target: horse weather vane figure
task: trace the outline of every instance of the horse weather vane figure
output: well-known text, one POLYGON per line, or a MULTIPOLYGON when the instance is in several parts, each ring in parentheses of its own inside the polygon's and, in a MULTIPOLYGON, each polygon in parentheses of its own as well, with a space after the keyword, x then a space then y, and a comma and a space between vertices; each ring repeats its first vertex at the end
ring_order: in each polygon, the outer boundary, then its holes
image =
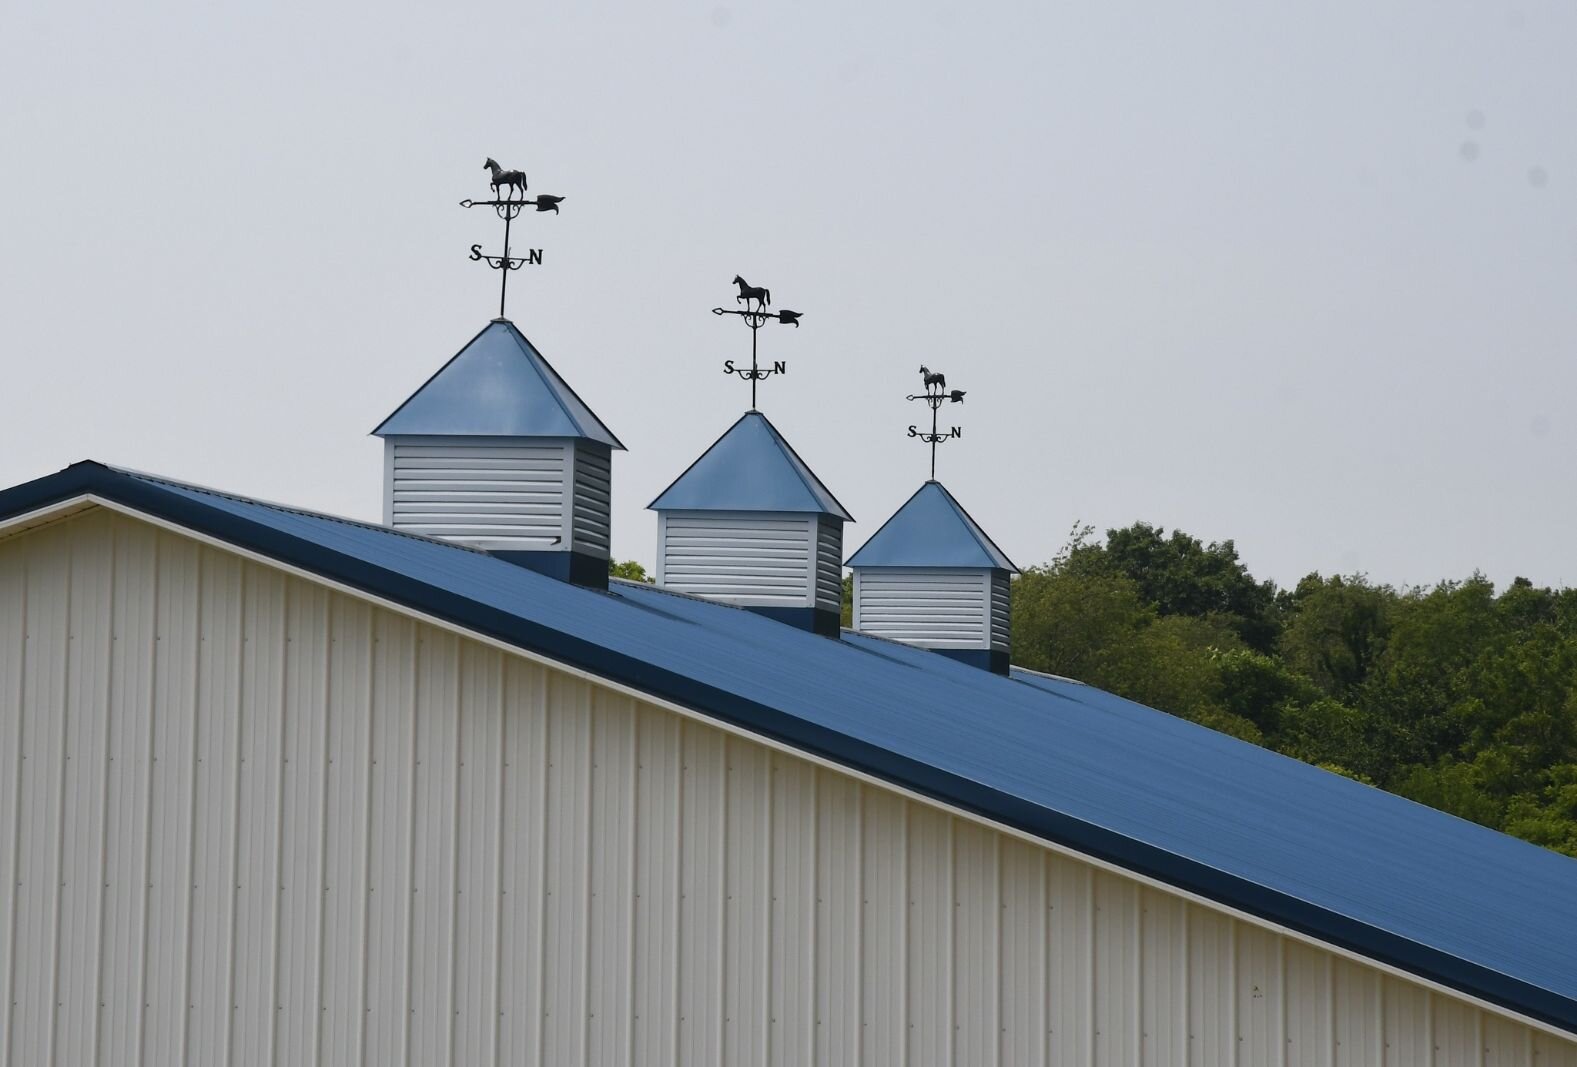
POLYGON ((938 410, 943 403, 963 403, 966 391, 956 389, 948 390, 945 374, 934 372, 922 365, 918 370, 923 379, 924 392, 908 395, 906 399, 910 401, 920 400, 926 402, 932 411, 932 427, 928 434, 911 424, 908 428, 908 437, 921 439, 930 445, 930 479, 935 480, 937 444, 962 437, 961 427, 953 426, 945 431, 938 430, 938 410))
POLYGON ((739 290, 735 303, 744 305, 742 309, 730 309, 719 307, 712 309, 713 315, 738 315, 751 330, 752 358, 750 367, 737 366, 732 359, 724 361, 724 372, 751 382, 751 410, 757 410, 757 383, 776 374, 787 373, 786 361, 776 361, 768 368, 759 367, 757 356, 757 333, 770 319, 798 327, 801 313, 784 309, 772 313, 766 310, 771 303, 771 293, 766 287, 749 285, 741 276, 735 275, 733 282, 739 290))
POLYGON ((510 233, 512 221, 527 207, 533 207, 538 213, 551 211, 557 214, 564 197, 542 194, 530 200, 526 196, 527 180, 524 172, 519 170, 505 170, 489 157, 482 167, 490 172, 490 185, 494 199, 482 201, 462 200, 459 205, 465 208, 483 206, 492 207, 505 223, 502 255, 487 255, 480 244, 470 246, 470 260, 485 261, 490 267, 501 271, 501 285, 499 318, 506 318, 507 283, 509 272, 528 264, 542 264, 542 250, 534 247, 521 257, 510 256, 510 233))

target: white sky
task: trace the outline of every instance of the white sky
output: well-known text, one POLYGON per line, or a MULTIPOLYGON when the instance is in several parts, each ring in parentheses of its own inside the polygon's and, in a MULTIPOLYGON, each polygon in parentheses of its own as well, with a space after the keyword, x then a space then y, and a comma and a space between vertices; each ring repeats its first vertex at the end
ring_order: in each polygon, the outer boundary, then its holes
POLYGON ((1573 346, 1577 338, 1577 5, 1553 2, 1128 3, 460 4, 72 4, 11 0, 0 14, 0 486, 89 457, 341 514, 378 518, 382 452, 368 431, 495 313, 497 274, 466 259, 471 243, 498 244, 497 220, 456 206, 485 192, 483 157, 528 170, 533 189, 567 196, 561 216, 528 216, 524 243, 544 248, 546 264, 514 275, 511 316, 631 449, 615 458, 615 555, 652 561, 656 521, 643 507, 747 406, 746 386, 721 374, 721 360, 748 354, 746 330, 710 316, 737 271, 805 315, 803 329, 763 331, 763 356, 789 360, 791 374, 764 384, 762 407, 856 517, 845 544, 859 546, 925 477, 924 447, 904 437, 921 362, 970 392, 938 474, 1021 566, 1051 557, 1076 519, 1104 528, 1143 519, 1212 539, 1233 537, 1254 573, 1288 583, 1316 568, 1415 583, 1482 570, 1500 582, 1577 583, 1573 346))

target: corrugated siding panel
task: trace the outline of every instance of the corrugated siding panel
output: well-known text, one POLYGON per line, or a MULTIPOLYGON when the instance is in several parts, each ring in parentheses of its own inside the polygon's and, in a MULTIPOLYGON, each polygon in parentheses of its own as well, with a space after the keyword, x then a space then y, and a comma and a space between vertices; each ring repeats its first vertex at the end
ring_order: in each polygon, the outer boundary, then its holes
POLYGON ((564 443, 526 444, 407 443, 390 438, 388 522, 399 529, 479 547, 518 550, 550 550, 566 535, 565 494, 573 449, 564 443))
POLYGON ((1181 900, 1148 887, 1141 890, 1141 920, 1140 943, 1142 948, 1141 987, 1142 1063, 1148 1067, 1183 1064, 1188 1062, 1189 1039, 1187 1009, 1188 987, 1188 905, 1181 900))
POLYGON ((1287 942, 1285 949, 1285 985, 1287 1056, 1288 1067, 1330 1067, 1334 1034, 1332 1009, 1333 959, 1329 954, 1296 942, 1287 942))
POLYGON ((861 568, 856 575, 854 627, 860 632, 930 648, 984 648, 988 646, 990 605, 989 570, 915 570, 892 568, 861 568))
POLYGON ((816 923, 818 817, 815 803, 817 768, 802 761, 774 752, 771 757, 772 820, 771 895, 769 1062, 775 1067, 814 1063, 817 1012, 816 993, 817 928, 816 923))
POLYGON ((1048 858, 1047 891, 1047 914, 1048 934, 1046 948, 1047 1002, 1045 1023, 1051 1063, 1090 1063, 1093 1057, 1094 1020, 1093 1009, 1093 982, 1095 966, 1092 953, 1093 910, 1092 895, 1094 869, 1083 865, 1061 862, 1048 858))
POLYGON ((242 660, 242 562, 233 556, 205 550, 199 563, 197 718, 188 931, 186 1054, 193 1062, 222 1061, 227 1052, 232 1011, 230 998, 233 924, 237 879, 235 872, 238 806, 235 788, 240 782, 240 664, 242 660))
POLYGON ((653 1065, 674 1062, 677 1053, 678 1027, 677 935, 680 904, 680 795, 683 770, 680 752, 682 722, 673 716, 642 707, 637 713, 639 759, 636 770, 633 973, 632 1032, 635 1065, 653 1065))
POLYGON ((1002 1036, 1001 1057, 1003 1065, 1046 1062, 1046 1033, 1042 1023, 1045 1006, 1045 957, 1047 914, 1045 877, 1046 859, 1043 850, 1027 843, 1004 837, 999 839, 1002 897, 1000 1023, 1002 1036))
POLYGON ((577 442, 573 447, 574 476, 571 491, 573 495, 572 548, 576 551, 607 558, 610 551, 611 495, 611 452, 606 447, 586 442, 577 442))
POLYGON ((858 1061, 860 1042, 861 950, 860 927, 862 908, 861 865, 861 791, 857 781, 836 774, 817 775, 814 801, 817 823, 815 930, 816 1063, 848 1063, 858 1061))
POLYGON ((770 1014, 768 974, 771 945, 771 815, 770 754, 761 746, 729 739, 726 756, 725 896, 724 900, 723 1059, 727 1064, 764 1065, 767 1059, 770 1014))
POLYGON ((631 830, 636 821, 636 794, 638 747, 636 705, 629 697, 601 690, 593 690, 590 900, 590 937, 588 971, 588 1063, 627 1063, 631 1057, 635 897, 632 891, 638 840, 631 830))
POLYGON ((1142 1017, 1140 1010, 1140 927, 1142 916, 1138 901, 1140 887, 1133 881, 1100 871, 1094 877, 1094 937, 1093 941, 1096 1063, 1113 1067, 1138 1063, 1142 1017))
POLYGON ((543 1063, 547 1065, 585 1062, 590 930, 590 827, 592 776, 592 702, 589 684, 569 676, 555 674, 548 677, 548 705, 556 710, 549 718, 546 792, 548 816, 545 842, 543 1063))
POLYGON ((681 730, 680 861, 677 962, 678 1024, 678 1062, 685 1064, 721 1064, 724 1017, 725 856, 726 818, 726 734, 686 722, 681 730))
POLYGON ((6 1063, 351 1062, 591 1064, 1320 1064, 1577 1067, 1577 1046, 1393 977, 787 755, 131 521, 91 513, 0 546, 0 794, 10 801, 0 821, 0 965, 6 1063))
MULTIPOLYGON (((192 814, 198 799, 193 788, 197 721, 194 694, 200 652, 197 632, 198 580, 201 549, 191 541, 160 534, 155 570, 157 618, 153 659, 152 788, 144 931, 147 956, 144 962, 141 1057, 148 1062, 181 1063, 188 1006, 186 964, 188 958, 192 814)), ((289 627, 297 643, 313 636, 301 627, 289 627)), ((292 693, 284 705, 287 719, 296 711, 292 693)), ((297 598, 308 592, 298 588, 297 598)))
POLYGON ((1237 1014, 1236 941, 1239 925, 1227 917, 1206 909, 1190 907, 1187 945, 1189 952, 1189 993, 1188 1000, 1190 1043, 1188 1064, 1200 1067, 1234 1063, 1238 1032, 1237 1014))
POLYGON ((1381 1015, 1381 973, 1340 958, 1333 963, 1336 1029, 1336 1062, 1338 1066, 1370 1064, 1380 1062, 1383 1054, 1383 1031, 1381 1015))
POLYGON ((714 514, 666 513, 659 517, 658 584, 675 591, 738 604, 793 607, 810 607, 814 590, 809 579, 815 520, 812 516, 757 516, 741 513, 714 514))
MULTIPOLYGON (((405 1063, 410 1012, 411 919, 413 906, 413 841, 417 745, 416 686, 418 627, 413 621, 379 611, 373 621, 370 797, 367 847, 368 879, 364 1038, 365 1063, 405 1063)), ((507 907, 509 896, 501 891, 500 902, 507 907)), ((511 758, 506 738, 504 759, 511 758)))
MULTIPOLYGON (((107 743, 114 710, 109 701, 108 672, 102 668, 111 655, 111 616, 114 567, 114 529, 105 515, 85 516, 68 537, 95 543, 110 559, 97 558, 90 543, 70 552, 67 677, 64 721, 65 753, 62 801, 62 842, 82 842, 85 847, 62 847, 59 865, 60 894, 55 917, 54 1062, 90 1062, 94 1059, 100 1002, 98 983, 101 965, 106 813, 107 743), (88 664, 99 664, 101 669, 81 669, 88 664)), ((221 678, 218 687, 223 691, 232 688, 221 678)), ((239 575, 233 561, 226 573, 239 575)))
POLYGON ((24 711, 31 703, 25 684, 28 647, 27 629, 35 615, 28 606, 28 561, 14 557, 8 561, 0 554, 0 764, 5 770, 0 787, 0 896, 0 1024, 0 1062, 11 1063, 15 1054, 18 995, 14 985, 19 960, 16 919, 23 877, 21 823, 24 774, 32 771, 24 757, 30 740, 24 729, 24 711))
POLYGON ((1001 959, 1001 895, 999 887, 999 861, 1000 835, 987 828, 961 821, 954 821, 953 945, 954 973, 953 977, 954 1063, 984 1066, 997 1064, 1000 1047, 1001 959))
POLYGON ((916 807, 909 812, 907 857, 908 913, 906 957, 908 1001, 906 1009, 908 1029, 904 1062, 920 1065, 951 1064, 954 1050, 953 987, 954 959, 953 840, 954 820, 936 810, 916 807))
POLYGON ((862 1063, 874 1067, 903 1067, 907 1060, 909 1026, 908 1001, 908 883, 909 814, 913 806, 893 794, 869 789, 863 791, 861 836, 864 916, 862 922, 862 1063))
POLYGON ((453 1056, 457 1062, 492 1062, 496 1056, 499 1013, 497 958, 501 900, 501 796, 504 719, 504 658, 500 652, 465 643, 460 656, 458 821, 456 831, 455 941, 453 946, 454 1006, 453 1056))

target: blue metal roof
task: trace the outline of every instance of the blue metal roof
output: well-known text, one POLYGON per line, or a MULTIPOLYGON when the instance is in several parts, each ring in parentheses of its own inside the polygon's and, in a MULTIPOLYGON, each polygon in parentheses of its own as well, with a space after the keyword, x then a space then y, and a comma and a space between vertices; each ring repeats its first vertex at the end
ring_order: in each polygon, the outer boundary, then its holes
POLYGON ((90 492, 675 703, 1389 964, 1577 1034, 1577 861, 1074 682, 1017 671, 1003 678, 922 650, 849 633, 831 640, 734 608, 622 582, 603 592, 565 584, 475 551, 378 527, 316 515, 85 463, 0 494, 0 519, 90 492))
POLYGON ((473 436, 586 438, 620 450, 623 445, 510 321, 498 319, 491 322, 372 432, 378 436, 473 436))
POLYGON ((747 412, 648 506, 653 510, 749 511, 828 514, 849 522, 852 518, 761 412, 747 412))
POLYGON ((848 567, 988 568, 1018 571, 1013 564, 939 482, 932 480, 925 482, 909 499, 847 562, 848 567))

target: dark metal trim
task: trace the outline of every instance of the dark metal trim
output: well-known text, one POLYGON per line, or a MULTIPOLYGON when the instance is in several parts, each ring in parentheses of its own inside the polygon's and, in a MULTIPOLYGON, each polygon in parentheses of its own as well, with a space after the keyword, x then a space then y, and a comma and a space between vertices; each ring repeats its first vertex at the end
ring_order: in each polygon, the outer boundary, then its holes
POLYGON ((1009 655, 1006 651, 982 649, 951 649, 933 648, 928 650, 950 659, 1000 675, 1008 675, 1010 670, 1009 655))
POLYGON ((827 609, 806 607, 798 608, 741 605, 742 609, 778 622, 827 637, 839 637, 841 633, 841 621, 839 612, 827 609))
POLYGON ((489 555, 547 576, 576 585, 603 590, 608 588, 609 559, 580 552, 551 551, 489 551, 489 555))

